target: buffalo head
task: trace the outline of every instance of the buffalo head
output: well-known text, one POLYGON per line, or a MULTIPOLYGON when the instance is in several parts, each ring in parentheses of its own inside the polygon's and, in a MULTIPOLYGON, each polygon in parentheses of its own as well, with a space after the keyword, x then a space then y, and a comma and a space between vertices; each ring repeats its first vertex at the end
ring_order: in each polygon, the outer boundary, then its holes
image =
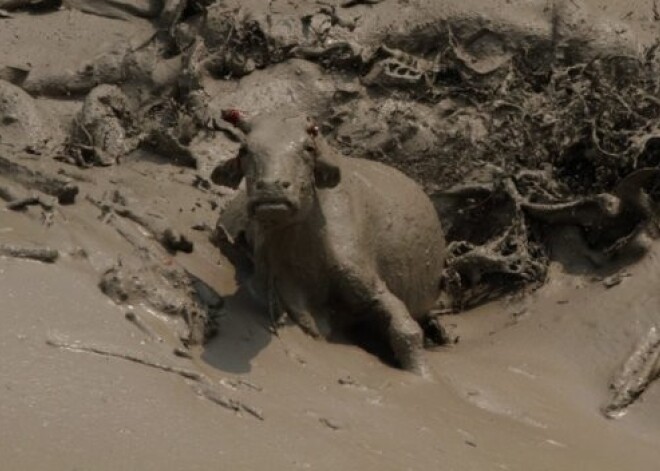
POLYGON ((280 226, 303 220, 314 204, 316 189, 331 188, 338 184, 341 177, 336 154, 319 135, 318 128, 310 124, 308 120, 299 116, 266 115, 247 121, 235 109, 223 113, 223 117, 241 130, 242 144, 237 156, 222 163, 213 172, 212 179, 214 183, 234 188, 245 178, 248 199, 247 208, 250 217, 267 226, 280 226))

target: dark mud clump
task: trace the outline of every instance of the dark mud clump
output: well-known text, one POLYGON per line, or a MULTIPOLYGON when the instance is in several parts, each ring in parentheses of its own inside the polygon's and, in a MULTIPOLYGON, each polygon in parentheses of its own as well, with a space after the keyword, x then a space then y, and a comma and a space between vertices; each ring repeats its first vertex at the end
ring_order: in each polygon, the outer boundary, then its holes
POLYGON ((223 305, 223 299, 201 281, 185 271, 175 266, 166 267, 161 264, 146 264, 132 266, 119 262, 103 273, 99 285, 101 291, 119 304, 145 304, 159 312, 178 317, 185 320, 188 330, 180 336, 185 345, 200 345, 216 334, 217 318, 223 305))

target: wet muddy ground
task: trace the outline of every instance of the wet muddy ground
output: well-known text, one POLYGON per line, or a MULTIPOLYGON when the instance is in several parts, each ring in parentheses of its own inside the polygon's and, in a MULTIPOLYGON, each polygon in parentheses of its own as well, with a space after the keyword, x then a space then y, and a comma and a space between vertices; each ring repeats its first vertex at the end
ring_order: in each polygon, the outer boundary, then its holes
MULTIPOLYGON (((121 80, 119 87, 132 106, 139 102, 136 131, 115 100, 115 91, 100 91, 93 102, 88 93, 50 94, 36 91, 55 76, 66 77, 118 43, 143 44, 151 39, 157 20, 130 15, 117 19, 79 11, 71 1, 64 8, 46 12, 10 11, 0 17, 0 73, 8 66, 30 72, 23 84, 35 98, 18 93, 7 81, 0 82, 4 105, 0 152, 0 326, 0 457, 10 469, 267 469, 353 469, 542 470, 546 469, 655 470, 660 459, 660 384, 656 381, 659 348, 652 329, 660 324, 658 249, 651 216, 617 219, 605 241, 585 238, 575 227, 536 226, 533 204, 575 204, 596 221, 590 201, 626 200, 617 185, 632 169, 617 167, 617 179, 592 179, 593 191, 553 189, 518 175, 529 162, 494 161, 523 193, 525 210, 511 210, 510 186, 482 186, 503 211, 496 220, 524 243, 525 252, 516 252, 536 278, 522 280, 508 273, 470 278, 471 268, 462 273, 459 300, 440 319, 460 341, 426 351, 434 379, 424 380, 394 367, 387 359, 345 340, 315 341, 291 323, 274 330, 266 308, 240 284, 242 266, 234 266, 212 242, 218 215, 233 193, 208 181, 215 165, 238 149, 224 131, 185 123, 215 116, 213 111, 235 106, 248 112, 293 105, 319 119, 336 147, 392 163, 419 180, 436 202, 458 184, 493 183, 493 171, 463 172, 466 154, 443 154, 425 163, 435 148, 485 150, 477 144, 496 130, 482 116, 493 111, 490 97, 473 106, 457 102, 447 77, 435 81, 436 92, 451 94, 451 103, 400 83, 401 77, 371 75, 374 86, 363 80, 371 71, 342 56, 325 61, 300 56, 251 68, 239 60, 225 60, 230 74, 176 72, 173 80, 144 58, 137 70, 150 69, 150 79, 121 80), (634 233, 643 251, 603 257, 603 248, 634 233), (175 120, 156 98, 170 97, 172 80, 187 93, 175 120), (75 140, 72 125, 91 115, 92 142, 75 140), (483 293, 490 301, 464 306, 483 293), (81 111, 100 104, 101 116, 81 111), (352 119, 339 119, 347 109, 356 110, 352 119), (201 95, 202 111, 190 111, 201 95), (499 291, 502 280, 517 289, 499 291), (139 114, 154 108, 156 117, 139 114), (414 123, 414 134, 401 124, 414 123)), ((614 38, 610 46, 638 52, 651 45, 659 33, 652 2, 594 2, 585 3, 597 39, 614 38)), ((439 2, 428 11, 502 20, 515 39, 518 31, 551 31, 543 11, 553 2, 485 2, 439 2)), ((384 30, 402 34, 396 46, 404 49, 419 18, 411 14, 403 26, 393 20, 399 11, 414 12, 414 2, 385 2, 337 9, 342 18, 358 18, 355 37, 378 43, 384 30)), ((443 222, 458 242, 469 240, 492 260, 510 255, 476 224, 479 212, 443 222)), ((271 2, 271 14, 304 16, 317 7, 271 2)), ((498 60, 471 62, 472 68, 497 66, 504 53, 497 49, 484 55, 498 60)), ((258 63, 260 45, 240 36, 258 63)), ((655 148, 647 145, 640 154, 652 168, 655 148)), ((611 152, 625 148, 623 141, 603 141, 611 152)), ((246 2, 244 8, 265 13, 263 2, 246 2)), ((441 215, 455 207, 438 203, 441 215)), ((639 135, 655 137, 652 125, 639 135)), ((410 47, 418 59, 431 57, 410 47)), ((579 178, 584 166, 570 169, 579 178)), ((635 108, 641 116, 653 109, 635 108)))

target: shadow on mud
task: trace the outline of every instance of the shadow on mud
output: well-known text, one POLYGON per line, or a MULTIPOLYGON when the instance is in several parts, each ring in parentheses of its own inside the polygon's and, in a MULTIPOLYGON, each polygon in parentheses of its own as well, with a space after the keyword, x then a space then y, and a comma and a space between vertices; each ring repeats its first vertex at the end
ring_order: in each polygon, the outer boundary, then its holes
POLYGON ((327 341, 331 343, 345 345, 355 345, 377 358, 381 362, 386 365, 395 368, 399 368, 400 366, 391 347, 387 341, 387 333, 385 328, 379 323, 373 320, 367 320, 345 328, 334 331, 327 341))
POLYGON ((202 359, 211 366, 225 372, 238 374, 251 372, 252 362, 262 350, 266 348, 271 341, 273 334, 266 301, 256 299, 247 287, 254 272, 254 267, 245 246, 234 246, 226 241, 217 241, 213 241, 224 256, 235 269, 235 282, 239 289, 232 295, 224 298, 224 315, 217 321, 217 334, 205 344, 202 359))
POLYGON ((202 359, 211 366, 228 373, 246 373, 251 371, 253 359, 271 342, 273 334, 269 331, 269 320, 265 307, 254 299, 245 288, 241 287, 234 295, 225 298, 225 314, 218 322, 218 334, 205 345, 202 359))

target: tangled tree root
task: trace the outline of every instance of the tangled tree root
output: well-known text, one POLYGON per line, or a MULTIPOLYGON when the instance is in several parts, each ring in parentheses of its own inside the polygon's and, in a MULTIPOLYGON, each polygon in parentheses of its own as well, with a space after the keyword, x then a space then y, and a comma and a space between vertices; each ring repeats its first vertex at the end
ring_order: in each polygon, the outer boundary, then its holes
MULTIPOLYGON (((656 209, 646 190, 660 175, 660 169, 648 168, 635 171, 620 181, 612 193, 602 193, 564 201, 540 203, 531 202, 530 198, 543 194, 548 198, 552 192, 541 189, 551 187, 551 182, 544 179, 543 173, 531 174, 525 171, 513 177, 503 178, 493 184, 462 185, 444 194, 445 198, 452 198, 454 205, 450 212, 470 211, 465 202, 469 201, 478 208, 478 201, 493 200, 507 200, 511 203, 509 211, 510 220, 504 222, 505 231, 478 245, 466 240, 453 241, 448 248, 449 253, 444 279, 452 308, 460 310, 497 296, 503 292, 505 287, 509 289, 532 283, 538 284, 544 281, 547 271, 548 258, 543 249, 542 242, 527 225, 573 226, 580 229, 587 247, 600 253, 606 258, 622 252, 642 231, 653 236, 658 236, 658 217, 656 209), (536 185, 529 185, 529 176, 536 177, 536 185), (528 195, 522 196, 520 186, 528 195)), ((457 238, 461 235, 449 233, 457 238)))

